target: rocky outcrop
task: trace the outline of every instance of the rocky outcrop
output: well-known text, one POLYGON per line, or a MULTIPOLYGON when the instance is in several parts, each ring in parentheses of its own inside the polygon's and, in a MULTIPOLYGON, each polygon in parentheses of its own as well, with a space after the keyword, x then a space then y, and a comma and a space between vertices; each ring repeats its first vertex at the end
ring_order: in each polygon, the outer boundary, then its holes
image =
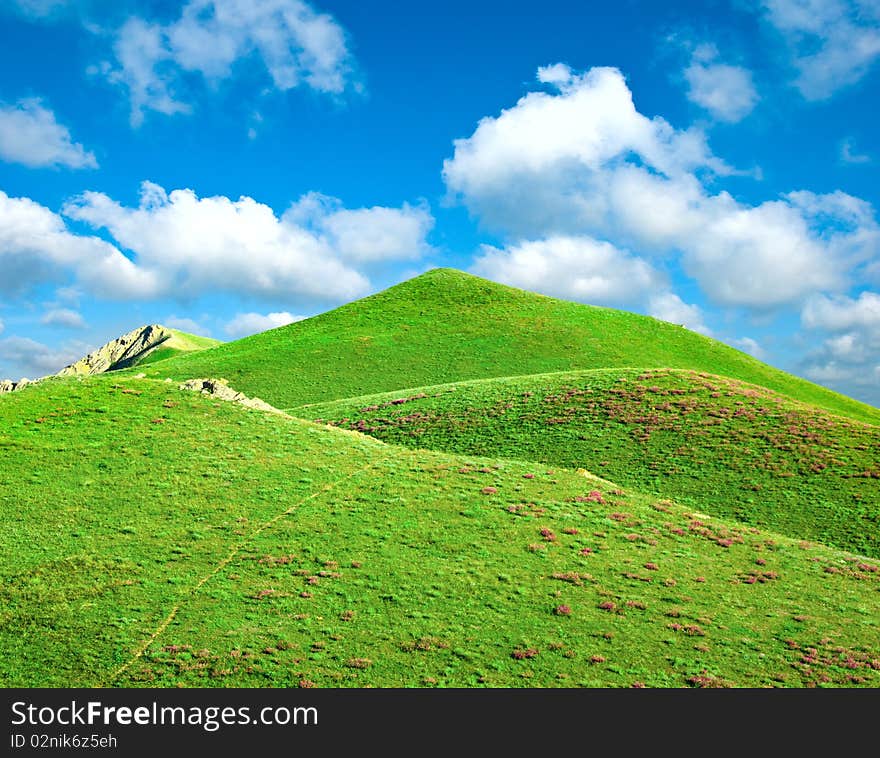
POLYGON ((173 336, 169 330, 156 323, 138 328, 104 345, 78 361, 62 369, 56 376, 79 376, 96 374, 126 368, 136 363, 173 336))
MULTIPOLYGON (((78 361, 64 368, 53 376, 86 376, 126 368, 137 363, 151 352, 174 336, 172 332, 161 325, 155 324, 140 327, 109 342, 78 361)), ((9 380, 0 380, 0 394, 19 390, 28 385, 51 377, 42 377, 35 380, 23 378, 17 382, 9 380)))
POLYGON ((0 394, 6 393, 21 389, 34 382, 26 378, 22 378, 17 382, 9 380, 0 380, 0 394))
POLYGON ((197 391, 226 401, 235 402, 248 407, 287 416, 287 414, 262 400, 256 397, 251 398, 239 392, 228 386, 228 382, 224 379, 202 378, 185 381, 179 385, 179 389, 197 391))

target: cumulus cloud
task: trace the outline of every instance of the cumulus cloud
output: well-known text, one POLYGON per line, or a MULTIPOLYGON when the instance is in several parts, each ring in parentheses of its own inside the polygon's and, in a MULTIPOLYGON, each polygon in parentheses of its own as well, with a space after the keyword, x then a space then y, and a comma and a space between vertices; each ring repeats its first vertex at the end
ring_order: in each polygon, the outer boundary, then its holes
POLYGON ((400 209, 378 208, 346 210, 332 197, 315 204, 313 196, 307 196, 279 218, 271 208, 245 195, 236 200, 221 196, 200 198, 190 189, 167 192, 155 183, 143 182, 139 207, 126 207, 102 193, 87 192, 66 204, 63 211, 68 217, 107 231, 122 248, 134 255, 136 272, 155 281, 160 292, 189 296, 219 290, 262 297, 344 300, 364 294, 370 285, 365 275, 351 265, 357 262, 416 257, 428 247, 422 236, 433 223, 427 209, 404 206, 400 209), (359 244, 350 239, 355 231, 365 237, 359 244))
POLYGON ((225 325, 224 330, 231 338, 239 338, 262 332, 271 329, 287 325, 291 323, 305 319, 305 316, 294 315, 286 311, 281 312, 271 312, 267 314, 262 314, 254 312, 238 313, 225 325))
POLYGON ((58 348, 54 348, 28 338, 13 336, 0 340, 0 377, 16 379, 22 377, 33 379, 52 374, 81 358, 95 348, 86 343, 80 342, 72 342, 58 348))
POLYGON ((0 268, 3 272, 0 282, 0 291, 8 295, 21 293, 41 282, 62 280, 72 275, 84 287, 97 296, 120 298, 135 298, 158 294, 158 282, 154 273, 139 269, 114 246, 99 237, 79 235, 70 232, 61 216, 28 198, 12 198, 0 190, 0 268))
POLYGON ((880 57, 880 4, 875 0, 762 0, 765 16, 769 21, 785 38, 791 49, 793 64, 798 73, 795 84, 806 99, 813 100, 827 99, 840 89, 858 82, 874 65, 880 57))
POLYGON ((44 106, 39 99, 22 99, 15 104, 0 103, 0 159, 33 167, 98 168, 97 161, 93 153, 85 150, 82 145, 74 142, 68 129, 57 122, 55 114, 44 106))
POLYGON ((829 297, 820 295, 809 300, 802 311, 802 323, 806 328, 832 331, 843 331, 854 329, 876 330, 880 335, 880 294, 874 292, 864 291, 855 299, 844 296, 829 297))
POLYGON ((648 314, 658 319, 683 326, 693 331, 709 336, 712 332, 704 323, 702 311, 698 306, 686 303, 677 295, 671 292, 664 292, 650 297, 648 314))
POLYGON ((701 132, 675 129, 660 117, 649 119, 637 111, 621 72, 599 67, 579 75, 560 65, 542 69, 541 78, 554 92, 531 92, 498 116, 482 118, 472 136, 455 141, 453 157, 443 163, 446 187, 489 227, 515 238, 535 239, 555 235, 588 235, 606 240, 619 247, 655 255, 680 254, 685 272, 696 279, 713 303, 768 309, 799 301, 811 292, 840 290, 849 283, 848 273, 874 256, 880 246, 878 226, 870 204, 841 192, 822 195, 796 191, 754 206, 739 201, 726 192, 711 192, 706 181, 732 172, 731 168, 711 153, 701 132))
POLYGON ((189 299, 217 291, 268 298, 341 301, 363 295, 369 290, 369 280, 361 268, 376 262, 417 258, 430 248, 424 238, 434 223, 428 207, 407 205, 397 208, 346 209, 334 198, 307 196, 280 217, 269 207, 247 196, 235 200, 222 196, 199 198, 191 189, 168 192, 156 184, 144 182, 138 207, 126 207, 102 193, 87 192, 64 204, 63 215, 106 232, 113 240, 70 231, 63 217, 28 198, 13 198, 0 191, 0 292, 17 296, 41 283, 52 282, 64 285, 60 291, 87 293, 105 299, 151 299, 162 297, 189 299))
POLYGON ((694 52, 690 64, 683 72, 688 85, 688 98, 707 111, 718 120, 731 123, 739 122, 753 110, 759 99, 750 71, 744 67, 731 65, 719 62, 717 49, 711 45, 700 45, 694 52))
POLYGON ((86 327, 86 323, 81 314, 75 310, 63 308, 53 308, 45 313, 41 319, 40 323, 44 325, 61 327, 73 329, 81 329, 86 327))
POLYGON ((620 250, 608 243, 587 237, 554 236, 542 240, 526 241, 504 249, 484 245, 472 268, 474 273, 502 283, 580 302, 605 304, 637 301, 662 281, 662 277, 647 263, 620 250))
POLYGON ((880 405, 880 293, 864 291, 856 298, 844 296, 817 296, 808 301, 801 314, 802 325, 811 332, 820 334, 820 345, 808 354, 803 364, 803 369, 809 378, 826 383, 842 391, 861 396, 869 402, 880 405))
POLYGON ((729 168, 711 154, 701 131, 677 131, 661 118, 649 119, 638 112, 622 74, 615 68, 593 68, 582 76, 557 63, 550 77, 543 68, 542 80, 556 92, 531 92, 497 117, 483 117, 471 137, 454 141, 454 156, 444 162, 443 174, 449 190, 462 198, 491 225, 513 226, 517 231, 549 224, 560 224, 570 216, 574 225, 598 219, 604 209, 587 201, 587 195, 596 197, 603 176, 596 176, 604 165, 630 155, 654 171, 677 176, 702 166, 722 173, 729 168), (561 197, 570 198, 565 208, 558 208, 561 197))
POLYGON ((347 260, 360 263, 394 260, 418 259, 430 250, 425 238, 434 226, 434 220, 425 202, 415 207, 406 203, 400 208, 375 207, 346 210, 338 199, 312 192, 299 199, 284 215, 284 220, 307 228, 320 235, 347 260))
POLYGON ((264 69, 273 87, 282 92, 304 85, 322 93, 339 95, 353 82, 353 63, 347 44, 345 32, 332 16, 319 12, 303 0, 263 0, 258 3, 247 0, 189 0, 182 8, 179 17, 167 24, 133 16, 117 31, 113 47, 115 60, 95 68, 111 81, 125 88, 129 94, 132 125, 139 125, 148 110, 169 114, 190 112, 191 108, 180 93, 185 75, 198 74, 211 85, 233 76, 235 66, 246 60, 258 61, 264 69))

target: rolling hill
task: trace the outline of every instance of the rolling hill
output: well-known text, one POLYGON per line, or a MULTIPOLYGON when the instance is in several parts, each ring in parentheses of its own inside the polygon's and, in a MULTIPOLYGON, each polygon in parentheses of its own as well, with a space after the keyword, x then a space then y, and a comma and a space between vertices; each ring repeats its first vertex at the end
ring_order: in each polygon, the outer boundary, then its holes
POLYGON ((572 687, 879 686, 880 672, 878 565, 859 556, 704 515, 669 500, 639 494, 595 477, 526 462, 410 450, 361 435, 229 404, 162 382, 106 375, 33 385, 0 401, 1 501, 6 509, 0 556, 0 682, 5 686, 445 686, 572 687))
POLYGON ((762 388, 710 374, 679 370, 603 369, 441 385, 308 406, 296 412, 340 427, 364 432, 390 443, 460 453, 530 460, 573 469, 585 468, 626 486, 671 498, 714 515, 880 557, 880 438, 877 427, 823 411, 762 388))
POLYGON ((566 302, 508 287, 450 269, 435 269, 382 292, 309 319, 194 354, 178 356, 144 369, 151 377, 181 380, 199 376, 225 377, 236 388, 283 408, 412 387, 475 379, 599 368, 684 368, 718 374, 769 388, 788 396, 860 420, 880 423, 880 410, 851 399, 771 367, 721 343, 672 324, 626 312, 566 302))
POLYGON ((52 378, 0 397, 0 652, 0 684, 7 686, 262 686, 573 687, 880 686, 880 565, 878 410, 801 380, 681 327, 633 314, 557 301, 442 268, 312 319, 219 346, 184 334, 140 357, 138 365, 105 373, 52 378))

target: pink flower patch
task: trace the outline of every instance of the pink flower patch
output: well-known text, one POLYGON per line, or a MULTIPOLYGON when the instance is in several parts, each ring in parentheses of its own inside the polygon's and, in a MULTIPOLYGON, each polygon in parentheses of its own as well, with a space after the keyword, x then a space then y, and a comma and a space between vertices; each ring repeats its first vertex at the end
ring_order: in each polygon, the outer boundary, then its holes
POLYGON ((516 660, 530 659, 536 657, 539 651, 533 648, 527 649, 518 649, 513 651, 511 655, 516 660))

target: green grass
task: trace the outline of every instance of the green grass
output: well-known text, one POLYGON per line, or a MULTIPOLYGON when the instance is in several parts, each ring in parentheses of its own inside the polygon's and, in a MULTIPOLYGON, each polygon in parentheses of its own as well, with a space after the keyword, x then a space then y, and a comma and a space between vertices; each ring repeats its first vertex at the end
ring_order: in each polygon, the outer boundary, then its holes
POLYGON ((164 327, 170 332, 172 336, 133 365, 141 367, 176 356, 187 354, 216 347, 224 343, 215 339, 187 333, 174 329, 164 327))
POLYGON ((201 352, 171 358, 145 368, 151 377, 180 379, 208 376, 228 379, 233 386, 282 408, 410 387, 472 379, 610 367, 669 367, 702 370, 765 386, 786 395, 859 420, 880 423, 879 410, 773 368, 741 352, 676 325, 621 311, 565 302, 497 284, 450 269, 436 269, 375 295, 346 305, 325 314, 201 352))
POLYGON ((880 686, 880 568, 878 410, 778 371, 722 344, 654 319, 537 296, 448 270, 435 271, 313 319, 225 345, 179 333, 134 369, 80 379, 50 379, 0 398, 0 579, 0 686, 378 686, 541 687, 880 686), (227 379, 233 387, 299 415, 333 420, 344 429, 262 412, 178 389, 176 380, 209 376, 227 379))
POLYGON ((176 389, 173 384, 114 375, 37 384, 0 401, 0 497, 5 517, 0 555, 0 684, 7 686, 634 686, 880 686, 880 574, 874 561, 697 513, 693 509, 560 468, 526 462, 405 449, 356 434, 263 413, 176 389))
POLYGON ((391 443, 453 452, 515 458, 595 471, 623 485, 675 499, 705 512, 880 558, 880 450, 877 427, 829 414, 763 389, 711 375, 685 371, 651 370, 603 370, 444 385, 299 408, 291 412, 365 432, 391 443))

